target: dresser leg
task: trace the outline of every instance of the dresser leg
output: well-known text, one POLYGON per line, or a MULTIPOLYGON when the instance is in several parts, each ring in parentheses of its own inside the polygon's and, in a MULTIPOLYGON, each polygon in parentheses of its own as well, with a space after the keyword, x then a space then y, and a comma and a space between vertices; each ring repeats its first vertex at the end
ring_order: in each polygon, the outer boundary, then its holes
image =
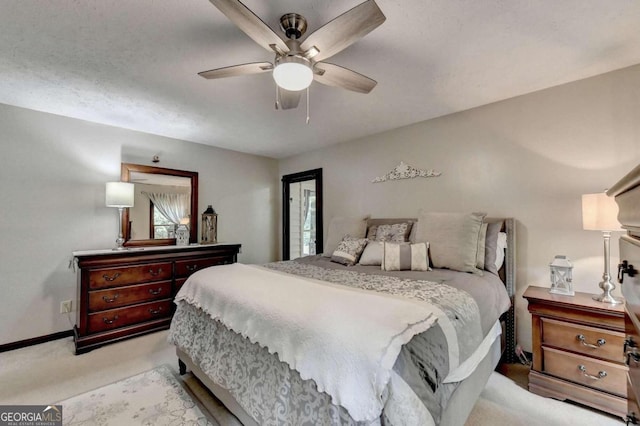
POLYGON ((179 359, 178 361, 179 367, 179 374, 182 375, 186 374, 187 369, 186 365, 183 361, 179 359))

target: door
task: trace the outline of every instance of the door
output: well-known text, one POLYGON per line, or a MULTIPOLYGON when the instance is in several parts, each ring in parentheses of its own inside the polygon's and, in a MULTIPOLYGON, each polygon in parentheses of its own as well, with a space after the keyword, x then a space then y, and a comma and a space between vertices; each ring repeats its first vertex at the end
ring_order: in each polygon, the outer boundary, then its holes
POLYGON ((282 176, 283 188, 283 260, 294 259, 303 256, 314 255, 322 251, 323 246, 322 209, 322 168, 282 176))

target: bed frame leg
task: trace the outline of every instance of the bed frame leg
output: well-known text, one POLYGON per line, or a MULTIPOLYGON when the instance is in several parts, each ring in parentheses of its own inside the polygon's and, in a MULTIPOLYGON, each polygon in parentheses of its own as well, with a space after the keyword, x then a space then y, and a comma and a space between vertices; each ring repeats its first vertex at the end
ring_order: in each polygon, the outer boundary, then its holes
POLYGON ((186 374, 187 370, 186 364, 180 359, 178 359, 179 369, 179 374, 182 375, 186 374))

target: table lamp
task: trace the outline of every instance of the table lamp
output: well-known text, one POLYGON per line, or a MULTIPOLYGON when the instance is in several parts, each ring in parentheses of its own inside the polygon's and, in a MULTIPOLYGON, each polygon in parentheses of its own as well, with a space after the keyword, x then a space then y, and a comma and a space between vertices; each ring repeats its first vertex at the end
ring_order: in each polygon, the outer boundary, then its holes
POLYGON ((618 207, 614 199, 608 196, 604 193, 588 194, 582 195, 582 205, 583 229, 602 231, 604 240, 604 267, 603 280, 598 284, 603 291, 602 295, 594 296, 593 299, 604 303, 613 304, 617 304, 622 303, 622 299, 614 297, 611 293, 616 288, 615 284, 611 281, 610 266, 610 243, 611 231, 618 231, 622 230, 621 226, 617 219, 618 211, 618 207))
POLYGON ((106 182, 106 188, 105 205, 108 207, 115 207, 119 209, 118 222, 118 227, 119 233, 114 250, 124 250, 123 244, 124 240, 122 231, 123 209, 127 207, 134 207, 134 184, 126 182, 106 182))

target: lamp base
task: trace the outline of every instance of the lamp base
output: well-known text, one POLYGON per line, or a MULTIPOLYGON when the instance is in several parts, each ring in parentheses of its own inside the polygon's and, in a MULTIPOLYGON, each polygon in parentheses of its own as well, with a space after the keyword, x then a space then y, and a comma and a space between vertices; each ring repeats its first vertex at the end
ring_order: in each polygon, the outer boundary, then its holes
POLYGON ((609 304, 614 305, 623 303, 623 299, 616 297, 611 294, 613 290, 617 287, 608 279, 606 279, 598 284, 603 291, 602 294, 592 297, 592 299, 600 302, 609 304))
POLYGON ((123 245, 124 243, 124 239, 122 236, 122 234, 120 234, 118 239, 116 241, 116 247, 115 247, 111 250, 115 251, 119 251, 128 250, 128 247, 124 247, 123 245))
POLYGON ((602 294, 597 296, 593 296, 592 298, 593 300, 614 305, 623 303, 623 299, 612 296, 605 293, 602 294))

